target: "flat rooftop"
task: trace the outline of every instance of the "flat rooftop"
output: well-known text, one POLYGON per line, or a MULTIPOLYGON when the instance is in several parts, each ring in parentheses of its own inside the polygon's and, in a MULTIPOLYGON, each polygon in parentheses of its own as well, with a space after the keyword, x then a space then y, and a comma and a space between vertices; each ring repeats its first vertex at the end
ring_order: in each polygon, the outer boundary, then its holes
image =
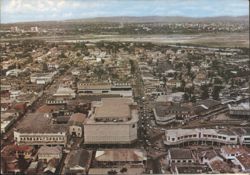
POLYGON ((111 84, 107 83, 78 83, 77 87, 78 85, 78 89, 79 88, 87 90, 97 90, 101 89, 101 90, 105 89, 109 90, 111 88, 111 84))
POLYGON ((130 118, 131 116, 131 112, 130 105, 134 104, 133 103, 133 100, 129 98, 102 98, 101 102, 97 105, 99 106, 96 105, 95 114, 94 118, 130 118))
POLYGON ((25 133, 53 133, 66 132, 67 130, 67 125, 63 124, 52 124, 51 116, 48 115, 44 113, 31 113, 24 117, 24 118, 18 126, 17 129, 18 132, 25 133))
POLYGON ((32 73, 31 76, 32 77, 36 76, 37 77, 50 76, 54 75, 51 73, 32 73))
POLYGON ((174 105, 170 105, 158 103, 156 103, 155 108, 155 110, 158 116, 161 117, 165 117, 169 114, 173 114, 174 113, 175 115, 175 111, 180 112, 185 112, 183 113, 189 112, 187 113, 191 112, 191 109, 189 107, 185 106, 174 105))
POLYGON ((229 109, 232 110, 250 110, 250 103, 248 102, 244 103, 241 103, 237 105, 229 105, 229 109))

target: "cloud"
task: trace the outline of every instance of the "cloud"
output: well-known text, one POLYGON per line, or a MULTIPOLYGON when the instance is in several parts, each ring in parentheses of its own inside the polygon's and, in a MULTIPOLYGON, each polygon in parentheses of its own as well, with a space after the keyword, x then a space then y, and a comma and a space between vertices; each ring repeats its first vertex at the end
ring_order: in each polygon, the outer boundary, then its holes
POLYGON ((2 0, 2 22, 34 21, 39 20, 61 20, 71 18, 83 18, 105 16, 152 16, 156 15, 163 16, 191 16, 195 17, 214 16, 223 16, 230 15, 235 16, 244 15, 248 15, 249 12, 247 0, 176 0, 2 0))

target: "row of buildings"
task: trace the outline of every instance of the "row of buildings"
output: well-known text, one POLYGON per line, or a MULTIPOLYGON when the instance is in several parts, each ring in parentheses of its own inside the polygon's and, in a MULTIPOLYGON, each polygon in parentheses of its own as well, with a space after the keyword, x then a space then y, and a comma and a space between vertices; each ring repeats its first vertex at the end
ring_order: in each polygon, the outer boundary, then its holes
POLYGON ((61 145, 66 146, 68 138, 68 133, 74 136, 79 137, 84 136, 84 144, 130 144, 136 141, 137 137, 137 129, 138 115, 136 103, 135 104, 131 98, 104 98, 100 101, 92 102, 92 107, 87 117, 82 114, 73 114, 69 120, 69 124, 61 124, 53 123, 53 116, 49 113, 38 113, 38 112, 29 114, 16 129, 14 132, 14 137, 17 144, 20 145, 24 144, 27 145, 61 145))

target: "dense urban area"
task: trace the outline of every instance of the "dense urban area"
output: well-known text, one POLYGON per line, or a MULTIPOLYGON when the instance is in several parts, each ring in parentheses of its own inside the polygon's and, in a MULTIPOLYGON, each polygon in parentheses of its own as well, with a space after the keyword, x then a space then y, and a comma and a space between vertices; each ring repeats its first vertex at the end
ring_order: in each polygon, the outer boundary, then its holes
POLYGON ((79 37, 86 34, 90 37, 116 35, 147 35, 160 34, 164 35, 179 34, 196 34, 223 33, 227 35, 249 32, 248 22, 240 22, 234 19, 234 21, 198 22, 163 23, 159 22, 140 23, 132 22, 107 22, 103 23, 78 21, 5 24, 2 28, 0 45, 1 57, 1 174, 25 174, 29 175, 40 174, 51 175, 106 174, 110 175, 121 174, 147 174, 250 173, 250 124, 249 83, 250 73, 249 48, 236 46, 228 47, 215 47, 211 45, 199 45, 191 43, 159 43, 155 42, 104 40, 90 40, 79 37))

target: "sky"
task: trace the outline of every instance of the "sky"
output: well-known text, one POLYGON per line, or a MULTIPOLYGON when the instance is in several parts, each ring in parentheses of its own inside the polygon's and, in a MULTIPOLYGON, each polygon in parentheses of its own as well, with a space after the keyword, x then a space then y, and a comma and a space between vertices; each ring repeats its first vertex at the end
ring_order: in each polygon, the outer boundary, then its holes
POLYGON ((227 16, 236 16, 249 15, 249 4, 248 0, 1 0, 1 22, 4 23, 23 22, 30 21, 40 21, 59 20, 85 18, 115 16, 177 16, 200 17, 227 16))

